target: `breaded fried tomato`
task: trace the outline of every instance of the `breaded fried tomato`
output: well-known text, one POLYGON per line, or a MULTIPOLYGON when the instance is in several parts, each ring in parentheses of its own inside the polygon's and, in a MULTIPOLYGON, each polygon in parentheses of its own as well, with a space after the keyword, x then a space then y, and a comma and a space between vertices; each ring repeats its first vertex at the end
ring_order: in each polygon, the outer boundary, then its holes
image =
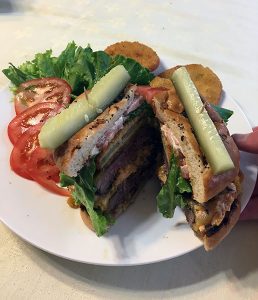
POLYGON ((104 51, 108 54, 112 56, 118 55, 122 55, 126 57, 132 58, 151 71, 154 71, 159 65, 160 60, 156 52, 148 46, 145 45, 141 43, 137 42, 121 41, 123 42, 118 42, 107 47, 104 51))

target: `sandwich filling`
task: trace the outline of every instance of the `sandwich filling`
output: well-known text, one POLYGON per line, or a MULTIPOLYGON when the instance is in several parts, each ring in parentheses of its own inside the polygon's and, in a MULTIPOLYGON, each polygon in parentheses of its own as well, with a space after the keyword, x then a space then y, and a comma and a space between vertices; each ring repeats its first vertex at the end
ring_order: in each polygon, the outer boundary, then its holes
POLYGON ((235 181, 229 184, 223 191, 213 198, 207 202, 201 204, 194 200, 190 200, 184 210, 186 215, 187 220, 190 225, 198 237, 202 238, 203 240, 205 236, 210 237, 218 231, 226 222, 228 218, 229 213, 233 210, 236 205, 237 201, 240 191, 241 178, 238 176, 235 181))

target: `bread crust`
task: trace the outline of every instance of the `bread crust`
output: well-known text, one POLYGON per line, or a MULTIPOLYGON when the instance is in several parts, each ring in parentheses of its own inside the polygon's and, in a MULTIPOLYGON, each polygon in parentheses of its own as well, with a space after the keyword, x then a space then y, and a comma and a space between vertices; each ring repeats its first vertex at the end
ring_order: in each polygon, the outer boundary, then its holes
POLYGON ((236 199, 234 203, 234 207, 229 213, 228 220, 226 224, 223 224, 219 231, 215 233, 209 237, 208 236, 204 236, 203 240, 205 251, 209 251, 215 248, 229 233, 236 224, 239 218, 241 211, 241 205, 239 199, 236 199))
POLYGON ((86 210, 84 209, 80 209, 80 214, 81 218, 86 226, 92 231, 94 231, 94 229, 90 218, 86 210))

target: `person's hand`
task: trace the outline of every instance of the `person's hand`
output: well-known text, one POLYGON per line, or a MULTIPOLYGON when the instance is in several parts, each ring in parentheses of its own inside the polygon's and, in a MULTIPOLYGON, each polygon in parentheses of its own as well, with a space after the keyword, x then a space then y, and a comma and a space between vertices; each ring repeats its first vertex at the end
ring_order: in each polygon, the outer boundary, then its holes
MULTIPOLYGON (((233 137, 240 151, 241 150, 247 152, 258 154, 258 126, 252 129, 254 131, 248 134, 234 134, 233 137)), ((240 220, 253 220, 258 219, 258 181, 256 181, 256 184, 251 198, 247 206, 242 213, 240 217, 240 220)))

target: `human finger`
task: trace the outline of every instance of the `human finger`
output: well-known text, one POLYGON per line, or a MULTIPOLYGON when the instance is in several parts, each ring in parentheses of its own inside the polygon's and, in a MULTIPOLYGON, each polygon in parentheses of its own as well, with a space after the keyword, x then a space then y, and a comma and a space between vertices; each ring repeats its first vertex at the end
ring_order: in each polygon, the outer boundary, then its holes
POLYGON ((254 220, 258 220, 258 196, 256 196, 251 198, 243 212, 241 214, 239 220, 243 221, 254 220))
POLYGON ((233 138, 235 142, 240 150, 253 153, 258 154, 258 127, 254 128, 254 131, 248 134, 236 134, 232 135, 233 138))

